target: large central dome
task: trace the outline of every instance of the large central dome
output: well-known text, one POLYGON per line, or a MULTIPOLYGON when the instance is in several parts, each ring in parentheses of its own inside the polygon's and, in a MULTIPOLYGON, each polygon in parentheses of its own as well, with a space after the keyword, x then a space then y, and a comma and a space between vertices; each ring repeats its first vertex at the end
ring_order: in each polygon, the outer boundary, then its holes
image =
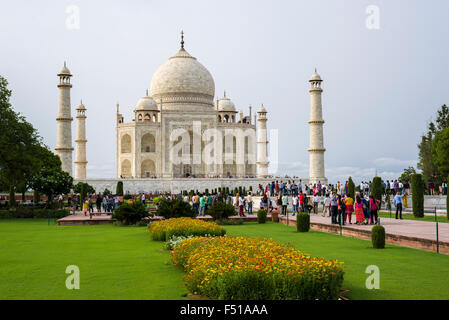
POLYGON ((162 101, 163 105, 177 110, 176 105, 182 105, 189 104, 207 106, 213 107, 214 103, 215 86, 214 81, 209 71, 182 47, 179 51, 166 62, 158 68, 151 81, 151 97, 158 102, 162 101))

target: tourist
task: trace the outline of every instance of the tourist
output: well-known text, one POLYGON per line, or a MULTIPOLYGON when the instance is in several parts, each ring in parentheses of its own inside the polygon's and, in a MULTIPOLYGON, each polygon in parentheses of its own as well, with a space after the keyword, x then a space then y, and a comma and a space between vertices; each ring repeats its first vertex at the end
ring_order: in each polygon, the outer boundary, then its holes
POLYGON ((429 191, 429 195, 434 195, 434 183, 431 181, 429 181, 428 186, 429 191))
POLYGON ((84 203, 83 204, 83 208, 84 216, 87 216, 87 213, 89 205, 88 199, 85 199, 84 203))
POLYGON ((340 181, 337 181, 336 190, 339 195, 340 191, 341 186, 340 181))
POLYGON ((265 209, 268 213, 268 198, 266 194, 263 194, 262 199, 261 197, 260 207, 261 209, 265 209))
POLYGON ((89 197, 88 200, 88 206, 89 214, 93 213, 93 201, 91 197, 89 197))
POLYGON ((292 213, 293 217, 297 212, 298 214, 298 209, 299 197, 297 195, 293 195, 292 200, 292 205, 293 215, 292 213))
POLYGON ((199 200, 200 210, 200 216, 204 216, 205 215, 205 211, 207 198, 205 196, 201 196, 199 200))
POLYGON ((245 217, 243 207, 244 209, 245 202, 245 200, 242 193, 241 195, 237 197, 238 199, 239 215, 241 217, 245 217))
POLYGON ((333 191, 332 197, 330 199, 331 220, 332 225, 333 224, 337 224, 338 208, 338 200, 336 191, 333 191))
POLYGON ((200 201, 198 193, 196 194, 192 197, 193 207, 195 214, 197 217, 199 214, 199 207, 200 201))
POLYGON ((253 201, 252 198, 250 191, 247 196, 246 203, 247 201, 248 209, 248 214, 252 214, 253 201))
POLYGON ((103 197, 103 204, 104 212, 107 213, 108 211, 108 195, 107 195, 103 197))
POLYGON ((76 194, 73 198, 73 215, 77 214, 76 213, 76 210, 78 206, 78 202, 76 194))
POLYGON ((375 223, 376 224, 378 223, 378 210, 379 200, 375 199, 373 195, 370 195, 369 205, 370 213, 370 223, 373 224, 375 223), (375 222, 374 221, 375 219, 375 222))
POLYGON ((365 197, 366 196, 361 196, 362 200, 364 216, 365 220, 365 224, 367 225, 370 218, 369 206, 369 202, 368 201, 365 197))
POLYGON ((299 200, 300 200, 300 204, 301 212, 304 212, 305 210, 305 195, 301 190, 299 200))
POLYGON ((282 213, 283 215, 287 215, 288 199, 287 193, 286 195, 285 193, 282 197, 282 213))
POLYGON ((101 194, 98 194, 96 200, 96 204, 97 212, 100 213, 101 213, 101 209, 102 201, 101 194))
POLYGON ((402 202, 402 198, 404 197, 404 193, 402 196, 400 193, 401 192, 397 192, 393 200, 393 202, 396 207, 396 219, 398 219, 398 213, 400 214, 400 218, 402 221, 402 207, 403 203, 402 202))
POLYGON ((318 181, 317 188, 318 195, 321 196, 322 194, 321 195, 322 190, 322 186, 320 181, 318 181))
POLYGON ((344 225, 346 222, 348 217, 349 224, 352 224, 352 214, 354 211, 354 199, 352 198, 351 197, 349 193, 347 193, 345 198, 344 201, 346 208, 345 212, 344 213, 344 225))
POLYGON ((325 197, 323 204, 323 212, 322 216, 325 217, 327 211, 329 214, 329 218, 331 215, 331 210, 330 206, 331 202, 331 199, 329 194, 326 194, 325 197))
POLYGON ((362 200, 359 194, 357 194, 356 199, 355 207, 356 215, 356 224, 362 224, 365 220, 363 209, 363 205, 362 200))
POLYGON ((318 191, 313 197, 312 204, 313 202, 313 212, 314 214, 318 214, 318 208, 320 200, 320 197, 318 195, 318 191))
POLYGON ((442 186, 443 195, 447 195, 447 182, 444 182, 443 181, 442 186))
POLYGON ((205 210, 207 213, 207 211, 212 205, 212 198, 211 194, 208 194, 206 198, 206 206, 205 210))
POLYGON ((340 193, 337 197, 337 202, 338 206, 337 217, 338 218, 336 222, 340 225, 344 225, 345 223, 342 218, 343 218, 343 215, 346 211, 346 205, 344 199, 343 199, 341 194, 340 193))

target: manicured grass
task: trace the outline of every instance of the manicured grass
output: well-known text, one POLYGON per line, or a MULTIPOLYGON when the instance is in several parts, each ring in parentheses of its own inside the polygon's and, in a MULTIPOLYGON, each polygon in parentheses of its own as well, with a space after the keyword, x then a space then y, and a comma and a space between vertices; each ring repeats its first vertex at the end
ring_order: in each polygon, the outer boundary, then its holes
MULTIPOLYGON (((435 222, 435 216, 431 215, 433 216, 425 215, 424 217, 420 218, 415 217, 413 214, 406 214, 402 214, 403 219, 410 220, 426 221, 431 222, 435 222)), ((437 221, 443 223, 449 223, 449 220, 447 216, 437 216, 437 221)), ((390 213, 388 212, 383 211, 379 212, 379 217, 390 218, 390 213)), ((395 211, 392 211, 391 216, 391 218, 395 219, 395 211)))
POLYGON ((163 243, 150 240, 147 227, 118 227, 110 225, 88 226, 48 226, 46 219, 0 220, 0 299, 187 299, 182 296, 188 293, 182 282, 183 272, 172 265, 166 263, 169 259, 169 252, 161 251, 163 243), (65 271, 68 265, 77 265, 80 269, 80 290, 68 290, 65 286, 67 275, 65 271))
POLYGON ((370 241, 340 236, 311 230, 306 233, 297 233, 295 227, 289 227, 276 223, 269 223, 262 225, 245 223, 241 226, 227 226, 228 235, 235 235, 255 237, 267 237, 277 240, 291 243, 304 252, 314 256, 343 261, 346 266, 343 287, 352 291, 347 295, 350 299, 449 299, 449 278, 447 272, 449 268, 449 256, 425 251, 396 246, 386 244, 386 249, 373 249, 370 241), (365 286, 365 282, 368 276, 365 272, 368 265, 377 265, 380 270, 380 290, 368 290, 365 286))
MULTIPOLYGON (((169 262, 169 252, 161 250, 164 246, 161 242, 151 241, 146 227, 118 227, 110 225, 96 226, 47 226, 47 219, 25 220, 0 220, 0 299, 184 299, 187 292, 182 282, 183 272, 169 262), (76 265, 80 267, 81 290, 68 290, 65 286, 66 277, 65 270, 68 265, 76 265)), ((306 233, 297 233, 295 228, 269 222, 265 224, 250 223, 234 226, 224 226, 230 235, 238 235, 254 237, 265 237, 291 243, 301 250, 314 256, 339 259, 347 265, 343 288, 352 290, 347 296, 353 299, 449 299, 449 279, 447 275, 449 268, 449 256, 418 250, 389 245, 380 250, 372 249, 371 242, 313 231, 306 233), (380 290, 367 290, 364 283, 369 275, 364 271, 368 265, 377 265, 380 269, 380 290)))

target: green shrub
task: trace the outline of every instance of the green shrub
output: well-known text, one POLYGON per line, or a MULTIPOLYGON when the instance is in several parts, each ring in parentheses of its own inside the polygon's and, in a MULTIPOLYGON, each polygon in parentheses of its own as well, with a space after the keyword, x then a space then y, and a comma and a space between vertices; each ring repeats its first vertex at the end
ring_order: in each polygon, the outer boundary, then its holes
POLYGON ((266 223, 267 217, 267 211, 263 209, 259 209, 257 212, 257 220, 259 224, 266 223))
MULTIPOLYGON (((371 195, 373 195, 373 197, 381 202, 382 198, 382 181, 380 177, 374 177, 372 183, 371 191, 371 195)), ((379 210, 381 209, 379 208, 378 208, 379 210)))
POLYGON ((105 188, 103 192, 103 194, 104 196, 112 194, 111 193, 111 191, 109 189, 105 188))
POLYGON ((240 219, 227 219, 215 220, 215 224, 216 223, 219 225, 242 225, 243 223, 243 219, 239 218, 240 219))
POLYGON ((235 208, 232 204, 228 204, 224 202, 220 201, 216 201, 210 208, 208 208, 207 214, 211 216, 212 216, 213 220, 220 220, 227 219, 231 216, 234 216, 236 213, 235 208))
POLYGON ((38 203, 40 202, 40 195, 38 191, 36 190, 34 190, 33 193, 33 203, 37 204, 38 203))
POLYGON ((117 184, 116 190, 116 194, 119 196, 123 196, 123 183, 122 181, 118 181, 117 184))
POLYGON ((153 198, 153 204, 157 206, 162 201, 163 197, 157 197, 153 198))
POLYGON ((308 213, 307 213, 302 212, 297 215, 296 223, 298 232, 308 232, 310 229, 310 217, 308 213))
POLYGON ((385 248, 385 229, 384 227, 380 225, 377 225, 373 227, 371 231, 371 236, 373 247, 378 249, 385 248))
POLYGON ((348 193, 350 194, 351 198, 355 199, 355 185, 352 179, 352 177, 349 177, 348 180, 348 193))
POLYGON ((413 212, 414 216, 419 218, 424 217, 424 194, 422 176, 421 174, 413 174, 411 177, 411 183, 412 191, 411 189, 412 197, 412 202, 413 212))
POLYGON ((124 203, 114 210, 113 215, 112 213, 112 218, 118 220, 124 225, 132 225, 142 220, 142 218, 149 216, 149 214, 146 209, 143 203, 139 201, 137 201, 131 204, 124 203))
POLYGON ((157 216, 161 216, 167 219, 171 218, 184 217, 195 217, 195 213, 193 209, 189 203, 185 202, 181 199, 172 200, 163 198, 159 203, 156 213, 157 216))
POLYGON ((86 198, 87 192, 87 185, 83 183, 81 183, 80 190, 80 201, 81 207, 84 202, 86 198))
POLYGON ((62 210, 64 209, 56 210, 42 208, 38 206, 32 207, 26 207, 20 206, 13 210, 0 210, 0 219, 12 219, 31 218, 29 219, 36 218, 46 218, 50 217, 52 219, 59 219, 67 216, 70 214, 69 210, 62 210))

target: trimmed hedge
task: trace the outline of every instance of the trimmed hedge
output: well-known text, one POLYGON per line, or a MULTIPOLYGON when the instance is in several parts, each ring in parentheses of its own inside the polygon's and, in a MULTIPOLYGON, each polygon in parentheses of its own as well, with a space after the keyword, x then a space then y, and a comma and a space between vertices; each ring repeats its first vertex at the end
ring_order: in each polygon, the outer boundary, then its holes
POLYGON ((123 196, 123 183, 122 181, 118 181, 117 184, 116 190, 116 194, 119 196, 123 196))
POLYGON ((5 219, 28 218, 47 218, 50 214, 50 218, 54 218, 59 219, 70 215, 70 210, 57 210, 37 208, 23 207, 19 207, 15 210, 0 210, 0 219, 5 219))
MULTIPOLYGON (((449 191, 446 191, 446 199, 447 215, 448 220, 449 218, 449 191)), ((449 175, 447 181, 448 183, 449 181, 449 175)))
POLYGON ((308 232, 310 229, 310 217, 308 213, 307 213, 302 212, 297 215, 296 224, 298 233, 299 232, 308 232))
POLYGON ((259 224, 266 223, 267 217, 267 211, 263 209, 259 209, 257 212, 257 220, 259 224))
POLYGON ((379 249, 385 248, 385 229, 384 227, 380 225, 377 225, 373 227, 371 231, 371 235, 372 243, 374 248, 379 249))
POLYGON ((208 207, 207 214, 211 216, 212 216, 213 220, 225 220, 232 216, 236 215, 235 207, 231 204, 228 204, 224 202, 220 201, 216 201, 209 209, 208 207))
POLYGON ((355 185, 352 179, 352 177, 349 177, 348 180, 348 193, 350 194, 351 198, 355 199, 355 185))
MULTIPOLYGON (((379 200, 381 207, 382 197, 382 179, 379 177, 374 177, 372 182, 371 195, 377 200, 379 200)), ((380 210, 381 208, 379 207, 378 209, 380 210)))
POLYGON ((424 194, 422 176, 421 174, 413 174, 411 177, 412 196, 412 200, 413 212, 414 216, 419 218, 424 217, 424 194))

